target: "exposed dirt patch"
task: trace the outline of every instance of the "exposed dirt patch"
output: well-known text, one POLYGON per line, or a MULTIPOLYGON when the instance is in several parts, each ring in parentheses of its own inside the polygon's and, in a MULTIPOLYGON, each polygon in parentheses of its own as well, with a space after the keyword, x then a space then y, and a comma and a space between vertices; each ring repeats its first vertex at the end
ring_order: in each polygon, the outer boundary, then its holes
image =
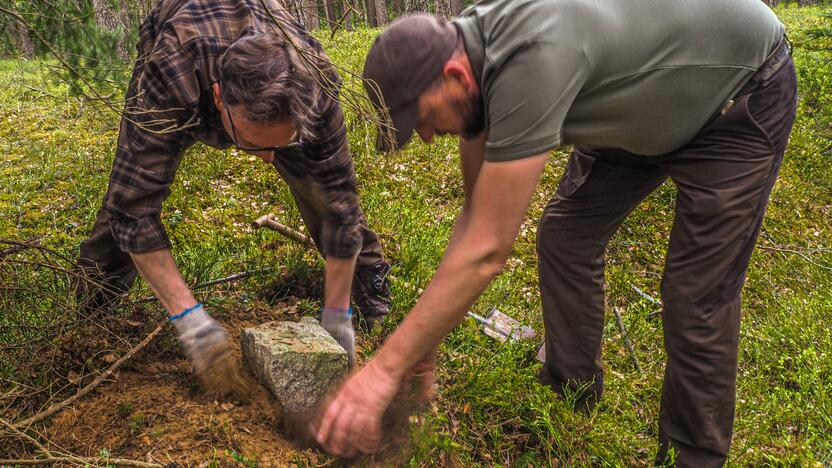
MULTIPOLYGON (((345 464, 310 447, 308 434, 291 418, 285 418, 278 402, 245 371, 243 376, 249 388, 248 396, 219 401, 200 391, 192 368, 184 358, 172 329, 168 327, 92 392, 35 428, 50 448, 79 456, 95 457, 108 453, 115 457, 186 466, 270 466, 345 464)), ((158 306, 144 301, 139 301, 104 316, 72 318, 60 327, 65 331, 57 334, 26 362, 18 362, 18 370, 48 383, 46 390, 35 392, 4 405, 5 420, 18 421, 66 398, 88 383, 148 335, 162 320, 158 306)), ((310 307, 300 307, 301 298, 322 296, 322 272, 311 269, 291 272, 266 286, 258 294, 259 300, 242 307, 236 306, 233 288, 224 296, 231 301, 211 307, 211 313, 224 325, 239 349, 240 330, 274 320, 298 320, 310 307)), ((391 466, 407 460, 406 439, 410 404, 398 404, 385 416, 385 427, 389 437, 385 452, 371 459, 354 460, 349 464, 391 466)), ((21 440, 0 439, 0 453, 21 458, 33 458, 33 446, 21 440)), ((364 349, 371 349, 380 343, 381 336, 359 333, 356 344, 360 366, 364 349)))
POLYGON ((276 431, 281 416, 279 406, 260 385, 252 385, 251 399, 246 402, 220 402, 210 399, 195 390, 189 364, 184 359, 138 364, 135 370, 120 373, 116 382, 100 387, 96 393, 57 415, 45 431, 45 436, 64 449, 80 455, 97 456, 103 447, 119 456, 166 464, 174 462, 188 466, 214 461, 221 465, 234 465, 243 457, 257 461, 259 466, 281 466, 304 460, 315 464, 318 455, 310 451, 301 454, 276 431))

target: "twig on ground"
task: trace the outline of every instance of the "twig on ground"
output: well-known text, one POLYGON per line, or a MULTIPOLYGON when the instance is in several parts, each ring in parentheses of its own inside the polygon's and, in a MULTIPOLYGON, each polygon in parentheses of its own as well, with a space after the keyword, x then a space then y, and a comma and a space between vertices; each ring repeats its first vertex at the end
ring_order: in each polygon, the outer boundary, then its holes
POLYGON ((251 223, 254 228, 267 227, 275 231, 290 239, 295 241, 307 247, 314 247, 314 242, 307 236, 276 221, 275 215, 270 213, 271 214, 263 215, 251 223))
POLYGON ((651 302, 657 305, 662 306, 662 302, 661 301, 654 298, 646 293, 636 286, 631 284, 631 288, 636 292, 642 297, 651 302))
POLYGON ((80 390, 73 396, 61 402, 51 406, 45 410, 31 417, 19 422, 14 425, 17 428, 25 428, 43 420, 56 413, 62 409, 70 405, 91 391, 111 375, 120 366, 148 344, 154 337, 160 333, 165 326, 167 321, 164 321, 141 342, 133 348, 113 364, 93 381, 80 390))
POLYGON ((35 446, 39 451, 48 457, 52 457, 50 451, 34 438, 23 432, 18 429, 4 419, 0 417, 0 422, 5 426, 11 431, 29 442, 35 446))
MULTIPOLYGON (((246 278, 252 275, 255 271, 246 271, 221 278, 198 284, 190 288, 192 291, 215 285, 234 281, 246 278)), ((131 302, 134 304, 150 302, 158 300, 155 296, 150 296, 131 302)))
POLYGON ((617 321, 618 326, 622 334, 625 344, 629 351, 634 362, 635 367, 639 372, 643 374, 643 370, 640 365, 637 355, 633 346, 630 340, 622 319, 620 312, 617 308, 612 308, 617 321))
POLYGON ((22 394, 18 392, 17 393, 18 385, 14 385, 11 389, 1 395, 0 396, 0 401, 3 401, 10 398, 15 398, 20 395, 22 394))
MULTIPOLYGON (((659 300, 654 298, 640 289, 636 286, 631 284, 631 288, 642 297, 650 302, 659 306, 663 308, 663 303, 659 300)), ((658 310, 648 313, 647 317, 652 318, 660 314, 662 309, 658 309, 658 310)))
POLYGON ((832 266, 824 263, 819 263, 808 256, 807 253, 824 252, 830 250, 826 248, 806 249, 803 251, 797 250, 793 248, 785 248, 777 246, 769 246, 759 245, 758 247, 762 250, 794 254, 799 256, 811 264, 826 270, 832 270, 832 266))
POLYGON ((82 466, 86 465, 101 466, 125 466, 134 467, 163 468, 164 465, 120 458, 102 457, 60 457, 50 456, 43 459, 0 459, 0 466, 12 466, 21 465, 25 466, 42 465, 61 463, 74 463, 82 466))

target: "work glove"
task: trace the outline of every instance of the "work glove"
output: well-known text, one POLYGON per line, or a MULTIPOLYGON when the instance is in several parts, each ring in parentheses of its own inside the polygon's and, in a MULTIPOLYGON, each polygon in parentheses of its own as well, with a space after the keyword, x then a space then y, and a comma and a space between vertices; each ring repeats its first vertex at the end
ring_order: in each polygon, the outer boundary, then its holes
POLYGON ((321 317, 320 321, 321 325, 347 353, 350 368, 354 367, 355 361, 355 334, 352 322, 352 308, 323 307, 321 310, 321 317))
POLYGON ((176 330, 186 356, 194 367, 196 375, 206 391, 222 396, 247 390, 240 377, 238 360, 232 351, 232 343, 230 337, 221 325, 207 314, 202 304, 198 304, 169 319, 176 330))

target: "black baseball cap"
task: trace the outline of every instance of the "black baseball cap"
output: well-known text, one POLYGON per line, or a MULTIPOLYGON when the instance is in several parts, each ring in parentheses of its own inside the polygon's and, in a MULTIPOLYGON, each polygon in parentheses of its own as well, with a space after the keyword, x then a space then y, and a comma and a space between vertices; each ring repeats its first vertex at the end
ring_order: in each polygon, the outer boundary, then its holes
POLYGON ((363 72, 364 86, 381 119, 378 129, 377 148, 384 151, 401 148, 410 140, 418 118, 418 98, 441 74, 445 63, 453 54, 457 41, 457 29, 452 23, 442 18, 427 14, 414 14, 397 19, 376 38, 368 54, 363 72))

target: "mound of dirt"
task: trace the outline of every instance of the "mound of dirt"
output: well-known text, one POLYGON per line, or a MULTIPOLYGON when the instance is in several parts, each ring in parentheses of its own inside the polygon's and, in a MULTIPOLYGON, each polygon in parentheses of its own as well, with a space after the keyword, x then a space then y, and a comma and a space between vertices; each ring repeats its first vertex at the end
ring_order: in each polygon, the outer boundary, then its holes
POLYGON ((214 461, 221 466, 235 466, 240 462, 256 460, 258 466, 286 466, 294 462, 316 463, 320 455, 311 451, 299 452, 276 431, 281 416, 279 406, 260 385, 252 385, 251 400, 244 402, 218 402, 202 395, 195 388, 189 364, 183 360, 154 362, 137 365, 135 370, 121 372, 114 383, 102 386, 93 394, 57 415, 43 434, 63 449, 83 456, 99 456, 103 448, 122 457, 165 464, 176 463, 186 466, 199 466, 214 461))
MULTIPOLYGON (((200 391, 191 366, 184 358, 171 330, 166 330, 126 363, 109 379, 38 428, 42 441, 52 449, 87 457, 113 456, 174 466, 310 466, 345 463, 309 447, 307 435, 292 418, 284 418, 280 404, 245 371, 250 393, 246 401, 217 401, 200 391)), ((146 336, 158 323, 158 313, 139 308, 127 314, 101 321, 86 321, 59 338, 51 350, 26 364, 24 368, 43 365, 49 368, 48 375, 61 390, 17 401, 5 415, 13 422, 70 396, 73 388, 80 388, 146 336)), ((215 308, 216 315, 236 342, 242 328, 254 326, 270 320, 297 320, 302 313, 296 305, 299 299, 320 288, 320 273, 291 275, 264 288, 259 297, 266 299, 243 308, 215 308)), ((393 466, 407 460, 405 434, 410 409, 398 406, 385 417, 385 428, 397 440, 376 457, 350 461, 365 466, 393 466)), ((377 346, 383 337, 358 334, 357 350, 377 346)), ((33 456, 31 444, 7 444, 18 458, 33 456)))

